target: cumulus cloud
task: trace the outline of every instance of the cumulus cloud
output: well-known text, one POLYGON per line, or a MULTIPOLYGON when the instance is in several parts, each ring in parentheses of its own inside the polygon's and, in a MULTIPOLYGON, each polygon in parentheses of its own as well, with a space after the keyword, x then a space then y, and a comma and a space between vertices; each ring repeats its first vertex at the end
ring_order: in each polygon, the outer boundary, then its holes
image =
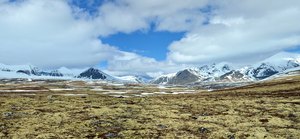
MULTIPOLYGON (((134 73, 156 72, 160 70, 158 66, 166 66, 163 62, 159 62, 152 58, 144 57, 133 53, 120 51, 115 47, 107 44, 103 44, 99 38, 101 35, 114 32, 130 32, 138 29, 142 29, 144 25, 148 26, 147 21, 142 21, 142 26, 139 26, 132 13, 124 16, 124 21, 120 21, 119 17, 121 13, 115 10, 117 16, 111 15, 107 16, 105 12, 101 10, 101 15, 93 17, 78 7, 71 7, 66 1, 60 0, 49 1, 37 0, 32 0, 11 2, 2 0, 0 3, 0 47, 1 51, 0 58, 0 63, 11 64, 32 64, 44 68, 57 68, 63 66, 71 68, 80 68, 90 66, 94 66, 98 64, 102 61, 108 61, 109 64, 108 69, 113 72, 134 73), (124 25, 119 23, 125 23, 130 22, 124 25)), ((105 4, 100 9, 110 10, 109 4, 105 4)))
POLYGON ((170 72, 175 72, 186 67, 186 65, 182 64, 176 64, 169 61, 165 61, 161 62, 157 61, 153 58, 145 57, 138 55, 134 53, 125 52, 121 52, 121 54, 117 55, 115 55, 112 59, 108 61, 108 65, 109 65, 107 70, 116 74, 122 75, 131 74, 139 75, 146 74, 156 76, 154 75, 170 72))
MULTIPOLYGON (((172 43, 169 47, 168 58, 163 62, 154 62, 144 65, 168 65, 165 63, 186 64, 198 65, 201 64, 226 61, 247 64, 261 60, 273 54, 296 46, 300 44, 299 39, 300 32, 299 21, 299 8, 300 3, 296 0, 282 1, 275 1, 271 3, 267 3, 267 1, 255 0, 246 0, 242 2, 235 0, 230 0, 226 1, 218 0, 208 1, 204 0, 174 1, 147 1, 121 0, 116 2, 111 2, 100 8, 103 15, 104 16, 116 19, 118 15, 125 15, 123 22, 114 22, 115 31, 130 32, 139 29, 148 29, 151 23, 155 23, 155 30, 160 31, 182 31, 187 32, 185 37, 178 41, 172 43)), ((111 64, 111 69, 118 66, 118 64, 111 64)), ((100 21, 106 22, 111 21, 104 18, 100 21)), ((148 63, 144 61, 140 63, 148 63)))
POLYGON ((38 0, 30 0, 10 2, 7 0, 1 0, 0 11, 0 45, 1 49, 0 62, 8 64, 32 64, 38 66, 49 68, 54 68, 62 66, 71 67, 81 67, 97 65, 101 61, 109 61, 108 69, 113 71, 136 72, 134 73, 165 71, 174 71, 174 69, 178 69, 178 65, 165 61, 159 62, 154 59, 127 52, 123 52, 112 46, 102 43, 98 36, 105 36, 120 32, 129 33, 138 30, 149 30, 150 24, 155 23, 157 26, 157 30, 167 30, 172 31, 185 30, 191 26, 202 22, 201 16, 195 20, 191 19, 201 12, 193 11, 205 3, 191 0, 187 2, 183 2, 179 0, 174 4, 170 5, 170 1, 137 1, 129 0, 107 1, 99 7, 98 13, 92 16, 82 9, 73 5, 69 5, 67 1, 59 0, 48 1, 38 0), (180 28, 173 28, 172 21, 179 23, 180 28), (168 17, 173 15, 178 15, 175 21, 168 17))
POLYGON ((102 44, 100 40, 97 39, 97 33, 94 26, 90 21, 81 19, 74 18, 71 8, 65 2, 57 0, 51 1, 32 0, 20 2, 0 4, 0 47, 1 51, 0 58, 1 62, 9 64, 32 64, 43 67, 58 67, 63 66, 74 67, 78 67, 94 65, 98 63, 102 60, 105 60, 118 51, 116 48, 102 44))
MULTIPOLYGON (((23 64, 28 63, 45 67, 58 67, 62 66, 73 67, 82 67, 96 65, 101 61, 107 61, 109 71, 123 74, 134 73, 138 74, 143 73, 155 74, 159 72, 172 72, 188 66, 193 66, 201 64, 224 61, 245 63, 254 62, 267 57, 277 52, 300 45, 300 0, 275 1, 247 0, 242 1, 236 0, 164 0, 124 0, 104 1, 92 15, 85 10, 71 4, 64 0, 28 0, 13 2, 6 0, 0 0, 0 62, 11 64, 23 64), (146 57, 130 52, 120 51, 117 47, 102 43, 100 38, 121 32, 126 33, 151 29, 158 31, 185 32, 185 36, 180 40, 170 44, 166 60, 158 61, 153 58, 146 57)), ((94 4, 93 0, 88 1, 94 4)))
POLYGON ((99 9, 99 15, 97 18, 99 26, 99 30, 102 30, 102 35, 104 36, 112 34, 116 32, 122 32, 129 33, 138 30, 148 30, 151 24, 156 24, 156 31, 184 31, 193 29, 205 22, 205 18, 200 10, 202 8, 206 6, 208 0, 184 0, 186 1, 178 0, 142 0, 144 1, 136 0, 118 0, 116 1, 109 1, 103 4, 99 9))
MULTIPOLYGON (((208 63, 227 61, 247 64, 261 60, 273 54, 296 46, 300 44, 299 32, 300 4, 298 0, 280 1, 275 1, 271 3, 259 0, 248 0, 241 2, 237 0, 230 0, 226 1, 218 0, 208 1, 204 0, 174 1, 170 1, 166 0, 162 1, 146 1, 124 0, 120 0, 107 3, 100 8, 102 16, 101 22, 112 23, 112 28, 117 32, 131 32, 138 29, 148 29, 150 24, 155 24, 155 30, 160 31, 182 31, 186 32, 186 36, 179 41, 173 42, 169 47, 168 58, 163 62, 154 62, 148 65, 157 65, 157 67, 161 67, 167 63, 191 65, 196 65, 208 63), (117 19, 118 15, 123 15, 121 25, 111 19, 117 19)), ((118 67, 118 64, 111 64, 111 67, 118 67)))
POLYGON ((213 15, 209 17, 209 23, 191 31, 183 38, 180 41, 174 42, 170 45, 169 50, 168 59, 177 63, 201 63, 227 61, 242 62, 254 62, 261 59, 288 48, 294 47, 300 44, 300 19, 300 5, 299 1, 291 0, 289 2, 277 1, 270 3, 269 2, 267 8, 264 1, 251 0, 247 1, 239 2, 236 0, 232 0, 228 1, 216 1, 212 4, 218 8, 215 10, 213 15))

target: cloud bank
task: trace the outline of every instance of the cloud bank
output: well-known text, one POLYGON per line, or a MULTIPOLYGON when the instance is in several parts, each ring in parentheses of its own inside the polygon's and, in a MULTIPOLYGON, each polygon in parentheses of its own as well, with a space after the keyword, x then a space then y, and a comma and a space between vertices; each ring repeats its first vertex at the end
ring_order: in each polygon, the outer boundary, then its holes
POLYGON ((105 60, 112 55, 117 52, 117 48, 102 44, 100 40, 97 39, 98 34, 93 23, 88 20, 78 18, 76 19, 72 10, 68 4, 62 1, 57 0, 51 1, 33 0, 31 1, 18 2, 1 4, 0 7, 0 45, 1 53, 0 58, 2 62, 10 64, 24 64, 26 63, 44 67, 59 67, 64 65, 70 67, 77 67, 93 65, 103 60, 105 60))
POLYGON ((97 8, 96 13, 92 14, 82 8, 72 5, 64 0, 28 0, 12 2, 5 0, 0 0, 0 62, 8 64, 32 64, 44 67, 53 68, 62 66, 73 67, 83 67, 96 65, 103 61, 107 61, 109 71, 121 74, 137 73, 135 74, 145 73, 154 74, 158 72, 172 72, 185 67, 208 63, 225 61, 246 64, 260 60, 278 52, 298 46, 300 42, 300 2, 296 0, 281 1, 277 0, 270 2, 266 0, 247 0, 243 1, 235 0, 162 0, 127 0, 105 1, 97 8), (146 57, 130 52, 120 51, 117 46, 101 43, 101 38, 117 33, 130 33, 136 31, 146 31, 151 29, 158 31, 183 32, 187 34, 180 40, 174 42, 168 46, 169 50, 166 61, 157 61, 153 58, 146 57))
POLYGON ((255 1, 255 0, 239 2, 232 0, 225 3, 219 1, 213 5, 219 8, 214 11, 214 15, 209 18, 209 23, 189 32, 184 38, 179 41, 172 43, 169 48, 170 50, 169 59, 178 63, 204 63, 210 61, 214 61, 218 62, 223 61, 232 61, 239 62, 250 61, 254 62, 261 58, 265 58, 270 55, 289 48, 294 47, 300 44, 300 28, 299 24, 300 12, 299 1, 292 1, 288 2, 276 1, 269 3, 266 8, 264 1, 255 1))

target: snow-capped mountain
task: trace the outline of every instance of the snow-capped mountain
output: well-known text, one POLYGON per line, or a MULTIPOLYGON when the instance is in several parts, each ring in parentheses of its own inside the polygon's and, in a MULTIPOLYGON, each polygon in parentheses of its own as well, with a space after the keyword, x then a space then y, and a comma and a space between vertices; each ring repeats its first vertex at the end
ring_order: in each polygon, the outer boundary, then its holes
POLYGON ((154 78, 152 78, 148 76, 137 76, 139 75, 132 76, 128 75, 130 76, 125 76, 117 77, 117 78, 126 82, 135 83, 147 83, 153 79, 154 78))
POLYGON ((13 66, 15 65, 10 65, 0 64, 0 78, 24 78, 45 79, 93 79, 97 79, 113 81, 118 80, 113 77, 97 69, 91 68, 85 71, 78 69, 72 70, 74 69, 69 69, 64 67, 56 70, 42 70, 37 67, 29 65, 19 65, 13 66))
POLYGON ((254 80, 251 77, 245 74, 240 70, 233 70, 229 72, 224 74, 224 75, 219 76, 221 77, 216 78, 216 81, 223 82, 237 82, 250 81, 254 80))
POLYGON ((38 68, 34 66, 28 65, 10 65, 0 64, 0 78, 44 78, 42 79, 51 78, 59 78, 68 77, 62 73, 58 70, 41 70, 38 68))
POLYGON ((90 68, 85 71, 79 74, 78 78, 93 79, 108 80, 112 81, 114 80, 118 80, 112 76, 109 75, 98 69, 94 68, 90 68))
POLYGON ((283 52, 281 52, 271 57, 266 59, 259 63, 254 65, 253 68, 248 71, 248 75, 251 76, 252 76, 257 79, 263 79, 271 76, 289 69, 295 68, 300 66, 300 55, 298 54, 283 52))
POLYGON ((148 77, 144 76, 133 76, 121 77, 117 77, 107 74, 99 69, 94 68, 78 69, 69 69, 65 67, 60 68, 56 70, 42 70, 37 67, 29 65, 10 65, 0 64, 0 78, 22 78, 43 79, 51 79, 82 80, 90 79, 93 80, 101 80, 114 82, 127 83, 147 83, 150 79, 148 77))
POLYGON ((13 71, 16 72, 19 70, 27 71, 31 71, 31 67, 33 66, 27 65, 9 65, 1 64, 0 62, 0 71, 13 72, 13 71))
POLYGON ((232 66, 228 63, 223 62, 223 63, 209 65, 205 65, 199 68, 195 68, 195 69, 198 73, 199 74, 205 77, 209 77, 214 76, 212 77, 217 77, 229 72, 230 71, 234 69, 233 66, 232 66))
POLYGON ((77 76, 84 71, 88 69, 89 68, 79 69, 71 69, 64 67, 62 67, 56 70, 64 75, 64 76, 73 77, 77 76))
POLYGON ((57 79, 80 80, 84 80, 88 79, 95 80, 100 80, 116 82, 129 83, 142 83, 163 84, 183 85, 190 84, 195 84, 206 82, 224 82, 228 83, 235 82, 241 82, 256 81, 260 80, 267 79, 275 75, 279 76, 287 71, 292 72, 294 68, 295 70, 300 68, 300 54, 291 53, 285 52, 281 52, 253 65, 242 67, 235 67, 228 63, 223 63, 207 65, 185 69, 178 72, 161 76, 153 80, 148 76, 132 76, 130 75, 121 77, 117 77, 107 74, 100 70, 95 68, 83 69, 70 69, 63 67, 56 70, 42 70, 37 67, 30 65, 10 65, 0 64, 0 78, 22 78, 45 79, 57 79))
POLYGON ((173 74, 165 75, 158 77, 150 83, 157 84, 178 84, 176 85, 191 84, 197 82, 239 82, 252 81, 261 80, 290 69, 292 69, 300 66, 300 54, 291 53, 285 52, 281 52, 262 61, 257 63, 252 66, 248 66, 240 68, 235 68, 228 63, 222 63, 209 65, 205 65, 200 67, 186 69, 173 74))
POLYGON ((276 70, 284 70, 295 67, 298 67, 300 62, 300 54, 294 53, 284 52, 280 52, 262 61, 261 63, 266 63, 268 64, 276 67, 276 70))
POLYGON ((152 81, 150 82, 153 84, 168 84, 170 80, 176 76, 176 73, 172 73, 172 74, 163 75, 158 77, 159 78, 156 78, 152 81))
POLYGON ((216 81, 217 78, 233 70, 233 67, 231 66, 227 63, 222 63, 218 64, 206 65, 199 67, 186 69, 175 73, 161 76, 152 81, 151 83, 156 84, 178 84, 182 85, 183 84, 187 84, 200 81, 216 81))
POLYGON ((185 69, 187 70, 183 70, 176 73, 166 75, 160 76, 162 77, 157 78, 150 83, 157 84, 184 84, 197 81, 200 77, 198 77, 197 72, 192 69, 185 69))

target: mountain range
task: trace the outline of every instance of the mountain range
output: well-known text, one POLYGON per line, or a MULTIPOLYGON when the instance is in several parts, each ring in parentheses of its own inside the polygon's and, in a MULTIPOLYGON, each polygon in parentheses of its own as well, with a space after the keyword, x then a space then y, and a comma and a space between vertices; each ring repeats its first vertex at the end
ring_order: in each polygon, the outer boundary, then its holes
POLYGON ((245 66, 239 67, 233 66, 233 64, 224 62, 216 64, 204 65, 197 67, 188 68, 174 73, 163 75, 154 79, 149 76, 145 76, 130 75, 119 77, 113 76, 106 73, 97 68, 77 69, 70 69, 63 67, 56 70, 42 70, 34 66, 28 65, 10 65, 0 64, 0 78, 22 78, 45 79, 57 79, 80 80, 99 80, 115 82, 130 83, 147 83, 165 85, 190 85, 202 83, 217 83, 219 82, 226 83, 245 82, 258 81, 272 77, 272 76, 280 74, 286 71, 291 71, 294 69, 300 69, 300 54, 291 53, 285 52, 281 52, 264 60, 252 65, 245 66))
POLYGON ((275 55, 253 65, 246 66, 240 67, 235 67, 231 65, 233 64, 227 63, 223 63, 207 65, 192 68, 188 68, 175 73, 161 76, 157 78, 152 81, 153 84, 178 85, 188 85, 197 83, 202 82, 242 82, 257 81, 262 80, 283 72, 289 70, 296 68, 300 66, 300 55, 286 52, 282 52, 275 55))
POLYGON ((10 65, 0 64, 0 78, 22 78, 43 79, 53 79, 74 80, 100 80, 113 82, 130 83, 144 83, 148 82, 153 78, 151 78, 147 76, 126 76, 118 77, 110 75, 104 72, 99 69, 91 67, 92 68, 80 69, 70 69, 63 67, 56 70, 42 70, 37 67, 30 65, 10 65))

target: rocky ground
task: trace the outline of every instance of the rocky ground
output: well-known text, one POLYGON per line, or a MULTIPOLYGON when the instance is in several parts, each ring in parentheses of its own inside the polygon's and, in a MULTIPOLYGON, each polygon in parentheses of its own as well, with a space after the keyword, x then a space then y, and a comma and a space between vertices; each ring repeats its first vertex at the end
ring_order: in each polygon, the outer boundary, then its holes
POLYGON ((57 138, 139 138, 222 138, 226 139, 243 138, 270 138, 296 139, 300 138, 300 76, 293 76, 236 88, 212 91, 194 90, 190 88, 172 87, 168 88, 151 86, 133 85, 112 85, 101 83, 96 83, 76 81, 71 82, 65 81, 37 81, 1 80, 0 85, 0 138, 36 138, 40 139, 57 138))

